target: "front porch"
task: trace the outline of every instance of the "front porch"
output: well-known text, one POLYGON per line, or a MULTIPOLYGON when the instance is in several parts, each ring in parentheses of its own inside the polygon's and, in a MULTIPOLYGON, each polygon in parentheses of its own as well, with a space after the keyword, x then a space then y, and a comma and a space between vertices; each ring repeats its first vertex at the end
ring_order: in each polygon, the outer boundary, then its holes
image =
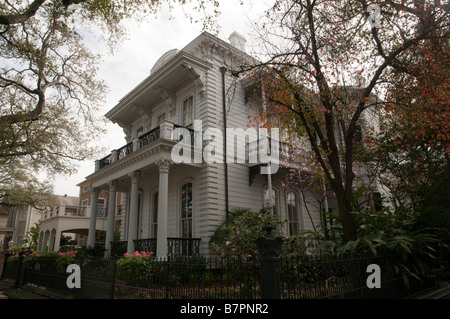
MULTIPOLYGON (((176 165, 171 159, 171 153, 173 146, 180 142, 194 148, 193 139, 194 135, 192 129, 179 126, 165 119, 159 126, 135 138, 129 143, 100 160, 96 162, 96 171, 86 179, 92 182, 91 201, 93 207, 97 206, 99 190, 104 189, 109 191, 109 202, 107 212, 108 217, 105 242, 106 256, 122 256, 125 252, 132 253, 136 251, 150 251, 159 257, 186 256, 198 256, 200 252, 200 239, 191 239, 193 233, 185 234, 180 225, 173 226, 169 223, 177 217, 177 222, 181 223, 180 185, 180 181, 188 177, 197 175, 198 171, 203 166, 195 163, 183 163, 176 165), (115 195, 119 193, 125 194, 125 202, 121 203, 125 212, 121 221, 122 225, 121 236, 123 241, 115 242, 112 236, 116 230, 116 208, 119 204, 115 195), (185 138, 189 131, 190 138, 185 138), (170 178, 169 171, 174 172, 170 178)), ((95 216, 91 216, 91 222, 90 233, 94 233, 95 216)), ((88 236, 88 246, 92 247, 94 243, 94 236, 88 236)), ((191 209, 189 213, 189 223, 192 219, 191 209)))
MULTIPOLYGON (((167 258, 184 257, 200 257, 200 246, 201 238, 181 238, 167 237, 167 258)), ((145 239, 139 239, 133 240, 135 251, 142 252, 152 252, 157 256, 157 238, 149 238, 145 239)), ((111 257, 122 257, 126 252, 127 254, 128 241, 111 241, 111 257)))

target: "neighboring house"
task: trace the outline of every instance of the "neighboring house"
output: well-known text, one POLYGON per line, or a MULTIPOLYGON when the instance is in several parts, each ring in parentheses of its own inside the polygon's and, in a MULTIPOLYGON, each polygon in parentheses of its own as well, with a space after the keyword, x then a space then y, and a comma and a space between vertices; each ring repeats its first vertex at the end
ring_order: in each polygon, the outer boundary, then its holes
MULTIPOLYGON (((96 242, 104 244, 104 233, 106 229, 106 222, 108 214, 109 198, 109 190, 103 190, 98 193, 92 192, 92 184, 86 180, 76 185, 80 187, 79 202, 79 206, 80 212, 83 216, 90 217, 93 194, 95 194, 97 205, 96 210, 97 212, 96 217, 103 221, 100 225, 97 221, 96 236, 96 242)), ((118 192, 116 197, 115 210, 114 231, 119 232, 123 229, 125 213, 125 203, 122 201, 127 197, 118 192)), ((87 240, 82 243, 87 246, 87 240)))
POLYGON ((23 206, 19 206, 6 200, 0 202, 0 251, 20 244, 25 240, 30 228, 34 227, 40 222, 41 216, 41 211, 30 205, 23 206))
MULTIPOLYGON (((80 187, 79 197, 69 196, 57 196, 58 200, 58 205, 49 208, 42 213, 42 218, 40 224, 40 232, 38 242, 38 251, 59 251, 62 236, 66 236, 76 242, 76 246, 87 246, 91 217, 91 197, 92 199, 91 185, 88 181, 84 181, 76 185, 80 187)), ((102 242, 102 238, 101 233, 106 230, 107 208, 110 194, 106 191, 101 191, 97 196, 95 235, 97 242, 102 242)), ((119 193, 115 205, 116 209, 115 214, 116 218, 114 230, 120 232, 123 217, 121 201, 121 197, 119 193)))
POLYGON ((50 251, 59 251, 61 236, 63 233, 72 234, 77 232, 77 229, 83 228, 83 223, 89 223, 89 219, 84 216, 81 216, 78 208, 78 197, 63 195, 65 196, 57 196, 56 200, 57 204, 53 206, 49 206, 42 214, 37 250, 45 252, 50 251))

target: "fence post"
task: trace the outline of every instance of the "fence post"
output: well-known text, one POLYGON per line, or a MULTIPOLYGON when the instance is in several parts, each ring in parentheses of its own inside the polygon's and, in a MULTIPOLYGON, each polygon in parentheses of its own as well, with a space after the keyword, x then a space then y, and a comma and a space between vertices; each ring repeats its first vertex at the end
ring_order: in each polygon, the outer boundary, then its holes
POLYGON ((22 249, 18 254, 18 264, 16 278, 14 287, 17 288, 22 284, 23 276, 23 258, 24 260, 23 254, 25 253, 22 249))
POLYGON ((4 272, 6 267, 6 262, 9 256, 10 255, 5 252, 0 252, 0 280, 3 279, 4 272))
POLYGON ((280 264, 280 258, 279 254, 281 249, 282 239, 279 237, 274 237, 271 232, 275 227, 268 225, 262 228, 266 231, 266 234, 256 240, 256 245, 259 253, 260 269, 261 299, 280 299, 281 295, 280 282, 280 273, 281 269, 280 264))

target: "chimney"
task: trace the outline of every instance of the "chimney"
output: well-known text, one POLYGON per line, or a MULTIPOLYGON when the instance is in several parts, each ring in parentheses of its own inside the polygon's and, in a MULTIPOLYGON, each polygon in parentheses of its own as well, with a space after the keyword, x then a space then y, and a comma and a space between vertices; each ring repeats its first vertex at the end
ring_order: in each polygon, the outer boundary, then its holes
POLYGON ((228 39, 231 45, 240 50, 244 52, 246 51, 245 49, 246 41, 245 37, 237 32, 232 32, 228 39))

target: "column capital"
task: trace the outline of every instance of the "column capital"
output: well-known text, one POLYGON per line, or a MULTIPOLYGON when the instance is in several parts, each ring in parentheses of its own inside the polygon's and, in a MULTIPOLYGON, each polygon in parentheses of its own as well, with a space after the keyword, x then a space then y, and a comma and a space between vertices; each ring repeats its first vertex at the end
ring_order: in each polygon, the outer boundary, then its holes
POLYGON ((132 183, 137 183, 139 181, 140 173, 139 171, 134 171, 128 174, 129 177, 132 181, 132 183))
POLYGON ((116 180, 112 180, 108 182, 107 181, 107 185, 111 188, 110 189, 114 187, 114 188, 117 187, 118 183, 118 181, 116 180))
POLYGON ((162 173, 168 173, 169 171, 170 166, 173 164, 173 161, 166 159, 162 159, 156 162, 159 168, 159 172, 162 173))
POLYGON ((95 187, 91 189, 91 195, 93 196, 97 196, 99 193, 99 188, 97 187, 95 187))

